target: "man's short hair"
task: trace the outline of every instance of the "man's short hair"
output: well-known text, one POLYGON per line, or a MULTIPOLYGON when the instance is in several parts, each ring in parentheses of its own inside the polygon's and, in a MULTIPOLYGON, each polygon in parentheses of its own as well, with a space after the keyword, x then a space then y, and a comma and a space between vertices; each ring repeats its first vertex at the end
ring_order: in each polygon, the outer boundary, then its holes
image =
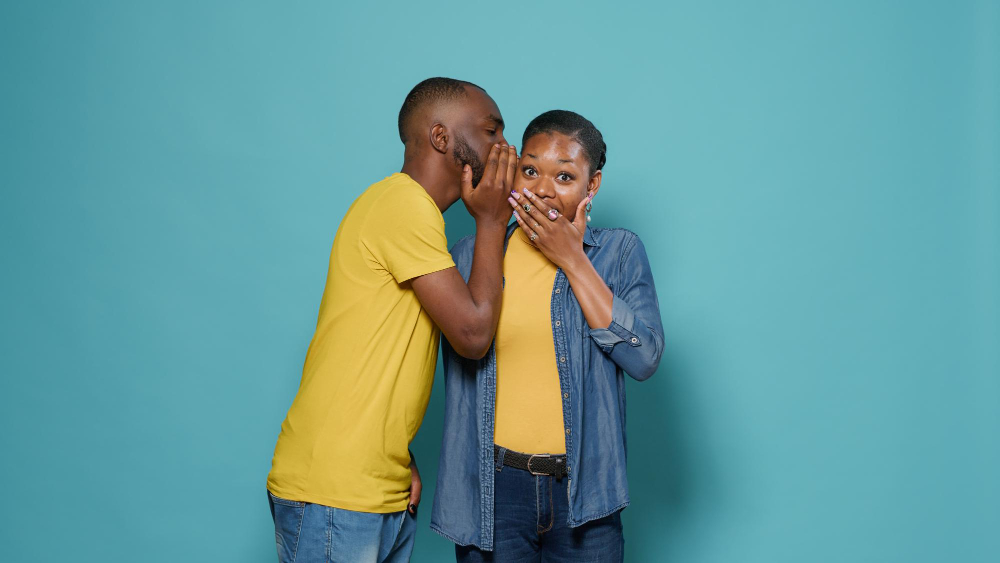
POLYGON ((467 95, 466 87, 470 86, 483 90, 482 88, 470 82, 444 77, 432 77, 424 80, 417 84, 407 95, 400 110, 398 118, 398 127, 401 140, 405 145, 407 141, 406 134, 411 119, 424 105, 453 100, 467 95))

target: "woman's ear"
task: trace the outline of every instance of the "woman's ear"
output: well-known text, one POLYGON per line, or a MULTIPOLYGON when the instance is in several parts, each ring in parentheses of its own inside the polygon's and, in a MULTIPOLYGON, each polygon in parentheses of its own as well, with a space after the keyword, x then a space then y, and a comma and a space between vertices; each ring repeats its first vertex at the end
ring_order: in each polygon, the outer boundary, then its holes
POLYGON ((437 151, 443 154, 447 153, 449 138, 447 127, 440 123, 436 123, 429 129, 429 141, 431 146, 437 151))
POLYGON ((602 177, 602 171, 598 170, 590 179, 587 187, 588 195, 592 200, 595 197, 600 188, 602 177))

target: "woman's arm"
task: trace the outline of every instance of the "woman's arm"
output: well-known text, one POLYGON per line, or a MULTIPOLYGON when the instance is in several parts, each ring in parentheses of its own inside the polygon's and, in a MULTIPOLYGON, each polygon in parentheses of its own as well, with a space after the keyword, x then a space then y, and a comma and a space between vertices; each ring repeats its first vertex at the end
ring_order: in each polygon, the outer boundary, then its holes
POLYGON ((613 300, 614 296, 581 247, 581 251, 566 261, 565 265, 561 266, 569 282, 580 305, 588 324, 592 328, 601 328, 608 327, 613 320, 613 300))
POLYGON ((591 329, 590 335, 596 344, 619 366, 632 377, 641 381, 649 378, 657 370, 664 346, 662 324, 657 297, 651 271, 643 244, 636 235, 632 235, 623 252, 620 275, 620 285, 615 290, 612 308, 612 319, 606 328, 591 329))

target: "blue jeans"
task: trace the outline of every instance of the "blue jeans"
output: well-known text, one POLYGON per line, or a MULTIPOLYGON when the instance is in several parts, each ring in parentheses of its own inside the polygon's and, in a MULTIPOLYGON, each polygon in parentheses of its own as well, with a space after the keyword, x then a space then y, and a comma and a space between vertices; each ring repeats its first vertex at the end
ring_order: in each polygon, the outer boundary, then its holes
POLYGON ((619 563, 623 561, 624 543, 619 511, 574 528, 568 527, 568 477, 557 480, 551 476, 536 476, 526 471, 502 465, 495 476, 494 500, 495 504, 494 551, 484 551, 474 546, 456 546, 457 561, 461 563, 488 562, 524 562, 619 563))
POLYGON ((270 508, 274 524, 279 563, 324 563, 328 562, 373 563, 396 563, 409 561, 415 538, 416 520, 414 516, 405 511, 385 514, 359 512, 283 499, 268 492, 270 508))

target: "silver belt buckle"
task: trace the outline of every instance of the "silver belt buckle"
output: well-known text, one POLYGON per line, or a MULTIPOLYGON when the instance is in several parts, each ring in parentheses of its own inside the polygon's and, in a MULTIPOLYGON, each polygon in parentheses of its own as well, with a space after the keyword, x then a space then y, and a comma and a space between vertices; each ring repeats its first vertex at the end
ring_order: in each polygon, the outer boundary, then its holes
POLYGON ((531 454, 527 462, 527 465, 529 473, 535 476, 545 476, 549 474, 535 472, 531 467, 531 461, 535 458, 543 458, 547 459, 553 456, 550 454, 531 454))

